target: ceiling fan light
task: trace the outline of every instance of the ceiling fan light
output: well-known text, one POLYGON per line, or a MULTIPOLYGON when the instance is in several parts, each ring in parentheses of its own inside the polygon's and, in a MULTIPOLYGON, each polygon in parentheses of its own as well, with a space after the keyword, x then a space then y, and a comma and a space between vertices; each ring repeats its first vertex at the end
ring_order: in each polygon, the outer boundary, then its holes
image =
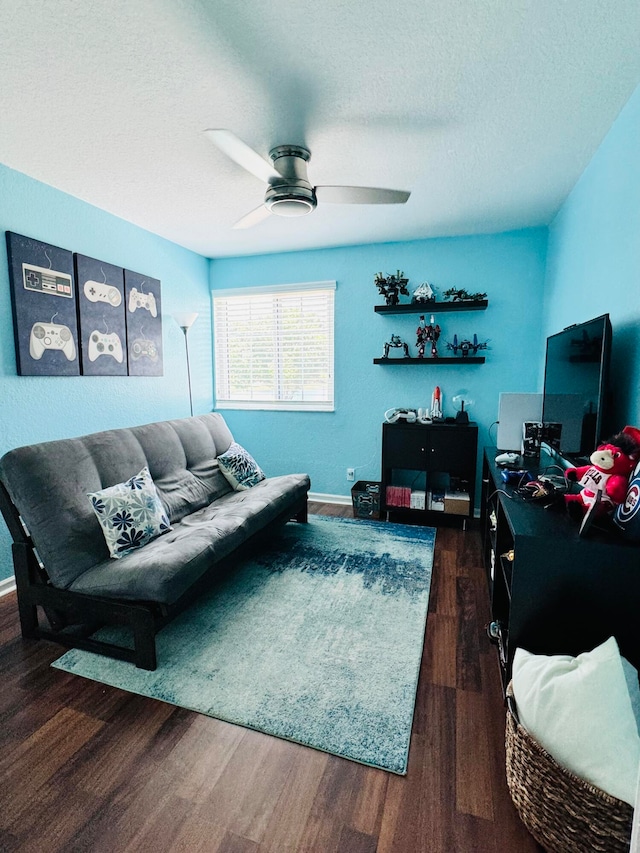
POLYGON ((296 183, 283 183, 271 185, 266 193, 264 203, 268 210, 273 214, 288 217, 302 216, 309 213, 316 207, 317 201, 312 187, 306 182, 300 181, 296 183))
POLYGON ((306 199, 290 197, 289 198, 275 199, 268 205, 271 213, 281 216, 288 217, 293 217, 305 215, 311 212, 316 207, 306 199))

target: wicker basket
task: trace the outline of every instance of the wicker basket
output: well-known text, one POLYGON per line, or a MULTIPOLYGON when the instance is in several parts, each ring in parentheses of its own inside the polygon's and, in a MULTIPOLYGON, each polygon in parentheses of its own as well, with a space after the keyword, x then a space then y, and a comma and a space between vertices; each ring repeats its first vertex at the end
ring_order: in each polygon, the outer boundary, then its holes
POLYGON ((531 736, 518 721, 510 683, 507 690, 506 755, 507 782, 512 799, 522 820, 536 840, 550 853, 629 853, 633 807, 609 795, 560 766, 531 736))

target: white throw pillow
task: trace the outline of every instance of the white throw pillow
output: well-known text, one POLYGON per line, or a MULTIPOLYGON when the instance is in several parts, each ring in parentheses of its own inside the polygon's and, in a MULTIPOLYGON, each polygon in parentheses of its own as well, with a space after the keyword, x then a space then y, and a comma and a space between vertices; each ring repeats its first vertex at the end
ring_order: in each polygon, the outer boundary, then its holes
POLYGON ((164 507, 154 484, 148 468, 144 467, 139 473, 125 482, 99 491, 88 494, 94 512, 101 526, 111 557, 118 559, 172 529, 164 507))
POLYGON ((225 477, 236 491, 241 490, 246 490, 254 486, 259 482, 265 479, 265 475, 256 461, 247 450, 234 441, 225 453, 221 454, 217 458, 219 467, 225 477))
POLYGON ((616 638, 612 637, 592 651, 574 657, 562 655, 535 655, 519 648, 515 651, 512 679, 514 696, 522 725, 560 764, 578 776, 613 796, 634 805, 640 762, 640 740, 616 638))

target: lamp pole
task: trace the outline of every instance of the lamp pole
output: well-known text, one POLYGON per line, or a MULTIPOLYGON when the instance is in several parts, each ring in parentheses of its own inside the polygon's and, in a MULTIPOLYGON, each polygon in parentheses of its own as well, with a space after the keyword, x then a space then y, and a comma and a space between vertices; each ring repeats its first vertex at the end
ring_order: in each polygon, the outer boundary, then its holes
POLYGON ((186 358, 188 381, 189 394, 190 406, 190 413, 193 417, 193 410, 192 391, 190 369, 188 341, 187 332, 188 334, 188 327, 184 326, 181 327, 184 334, 185 344, 186 358))
POLYGON ((198 315, 197 313, 177 313, 173 315, 176 322, 181 329, 184 335, 187 370, 190 407, 190 413, 193 417, 193 405, 191 379, 188 340, 188 332, 195 321, 198 315))

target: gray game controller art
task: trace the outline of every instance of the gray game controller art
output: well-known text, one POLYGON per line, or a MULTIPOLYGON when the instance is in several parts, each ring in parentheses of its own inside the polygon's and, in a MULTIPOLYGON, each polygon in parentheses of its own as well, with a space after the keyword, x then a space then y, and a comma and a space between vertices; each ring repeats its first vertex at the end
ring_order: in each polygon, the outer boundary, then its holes
POLYGON ((29 351, 32 359, 40 360, 45 350, 61 350, 70 362, 76 358, 76 348, 72 334, 68 326, 60 324, 36 322, 31 329, 29 351))
POLYGON ((121 364, 123 361, 123 352, 121 342, 117 333, 104 334, 95 329, 90 336, 88 346, 88 356, 90 361, 93 362, 102 355, 108 355, 112 357, 121 364))
POLYGON ((154 342, 150 340, 138 338, 139 339, 134 340, 131 346, 131 356, 133 360, 138 360, 139 358, 146 357, 153 361, 157 361, 158 355, 157 348, 154 342))
POLYGON ((146 308, 154 318, 157 317, 157 309, 154 293, 143 293, 138 291, 136 287, 130 291, 128 307, 130 312, 134 312, 139 308, 146 308))
POLYGON ((121 304, 122 298, 121 292, 117 287, 104 283, 99 283, 92 280, 87 280, 84 285, 84 294, 87 299, 92 302, 105 302, 113 307, 117 307, 121 304))

